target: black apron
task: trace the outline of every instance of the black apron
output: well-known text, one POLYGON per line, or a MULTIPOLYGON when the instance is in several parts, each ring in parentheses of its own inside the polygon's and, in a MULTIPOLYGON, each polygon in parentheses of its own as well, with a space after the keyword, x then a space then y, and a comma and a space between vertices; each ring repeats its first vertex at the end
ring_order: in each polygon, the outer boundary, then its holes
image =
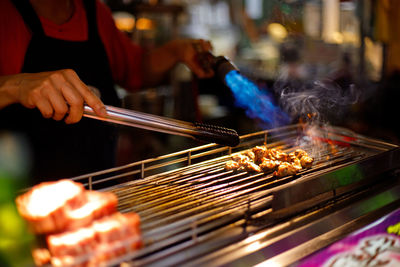
MULTIPOLYGON (((26 135, 32 150, 33 168, 31 174, 32 182, 36 183, 40 181, 57 179, 75 176, 107 168, 113 167, 115 162, 116 130, 113 125, 87 118, 83 118, 79 123, 68 125, 63 121, 58 121, 43 118, 38 109, 28 109, 18 104, 14 104, 1 111, 2 126, 11 130, 21 132, 26 135)), ((98 33, 96 17, 96 5, 95 0, 83 0, 88 23, 88 41, 68 41, 52 38, 46 36, 39 19, 28 0, 12 0, 33 34, 27 50, 22 71, 24 73, 32 73, 70 68, 74 70, 83 82, 99 89, 102 101, 108 105, 119 106, 119 101, 115 89, 105 49, 98 33)))

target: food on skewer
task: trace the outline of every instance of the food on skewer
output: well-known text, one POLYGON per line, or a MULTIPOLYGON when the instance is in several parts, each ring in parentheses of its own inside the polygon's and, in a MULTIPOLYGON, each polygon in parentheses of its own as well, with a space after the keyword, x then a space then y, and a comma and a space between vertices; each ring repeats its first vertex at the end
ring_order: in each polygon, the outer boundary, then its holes
POLYGON ((267 152, 267 150, 266 146, 257 146, 253 148, 252 151, 255 155, 255 157, 254 161, 256 164, 260 164, 265 156, 267 152))
POLYGON ((302 158, 301 156, 300 163, 301 161, 301 166, 304 168, 311 168, 312 164, 314 160, 312 157, 307 156, 303 156, 302 158))
POLYGON ((233 160, 230 160, 226 162, 225 166, 225 170, 229 170, 228 171, 232 170, 236 170, 240 168, 240 164, 237 162, 233 160))
POLYGON ((278 169, 274 172, 274 176, 283 177, 283 176, 294 175, 298 172, 298 168, 297 168, 292 164, 288 162, 283 162, 276 168, 278 169))
POLYGON ((287 161, 288 155, 284 152, 277 149, 272 148, 272 149, 267 150, 267 154, 266 157, 274 160, 283 161, 281 162, 287 161))
POLYGON ((301 159, 301 157, 306 156, 308 156, 307 152, 301 149, 297 149, 293 152, 294 154, 297 158, 301 159))
POLYGON ((274 160, 269 159, 267 158, 263 158, 261 164, 259 165, 261 169, 265 172, 274 171, 281 162, 274 160))
POLYGON ((273 148, 269 149, 265 146, 257 146, 242 153, 233 155, 231 160, 227 161, 225 165, 225 170, 230 170, 254 172, 273 172, 274 176, 281 177, 296 174, 303 169, 311 168, 314 159, 308 155, 306 151, 298 149, 288 154, 278 149, 273 148))
POLYGON ((251 158, 250 159, 247 155, 241 154, 237 154, 232 156, 232 160, 240 164, 245 163, 249 161, 252 161, 251 158))
POLYGON ((261 172, 261 168, 256 164, 254 163, 252 159, 245 155, 239 154, 236 155, 231 158, 233 159, 226 162, 225 166, 225 170, 236 170, 240 171, 257 172, 261 172))
POLYGON ((261 168, 258 165, 251 161, 245 161, 240 164, 241 165, 238 170, 244 170, 250 172, 261 172, 261 168))
POLYGON ((249 150, 248 150, 244 152, 244 155, 248 157, 250 160, 254 162, 255 160, 255 153, 253 151, 249 150))

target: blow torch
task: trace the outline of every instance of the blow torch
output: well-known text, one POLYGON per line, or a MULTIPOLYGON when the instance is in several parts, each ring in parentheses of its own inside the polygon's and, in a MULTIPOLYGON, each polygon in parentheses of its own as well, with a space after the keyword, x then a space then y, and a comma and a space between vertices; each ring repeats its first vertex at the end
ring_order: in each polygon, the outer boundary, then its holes
POLYGON ((233 71, 239 72, 239 70, 234 64, 234 63, 224 56, 216 56, 211 53, 212 52, 206 51, 207 52, 202 51, 204 52, 199 52, 197 58, 199 63, 205 71, 206 70, 213 70, 218 78, 227 85, 225 77, 226 79, 227 74, 233 71))

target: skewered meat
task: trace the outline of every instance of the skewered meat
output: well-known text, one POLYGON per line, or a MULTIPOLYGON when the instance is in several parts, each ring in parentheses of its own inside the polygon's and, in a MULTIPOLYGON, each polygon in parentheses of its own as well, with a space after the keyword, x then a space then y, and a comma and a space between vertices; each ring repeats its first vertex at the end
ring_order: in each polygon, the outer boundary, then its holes
POLYGON ((276 169, 276 167, 280 165, 280 162, 278 161, 273 160, 265 158, 263 158, 261 164, 259 165, 261 169, 265 172, 267 172, 272 171, 276 169))
POLYGON ((232 156, 232 160, 240 164, 250 161, 252 160, 246 155, 242 154, 237 154, 232 156))
POLYGON ((226 162, 225 166, 225 170, 236 170, 240 168, 240 164, 238 162, 231 160, 230 160, 226 162))
POLYGON ((258 165, 251 161, 245 161, 240 164, 240 168, 237 170, 244 170, 250 172, 261 172, 261 168, 258 165))
POLYGON ((265 146, 257 146, 240 154, 236 154, 232 156, 232 160, 226 162, 225 167, 226 170, 233 170, 254 172, 269 172, 274 171, 274 176, 281 177, 289 175, 293 175, 305 168, 311 168, 314 159, 307 154, 307 152, 301 149, 297 149, 289 154, 275 148, 269 149, 265 146))
POLYGON ((306 156, 302 156, 300 160, 301 162, 301 166, 304 168, 311 168, 312 164, 314 160, 312 157, 306 156))
POLYGON ((282 177, 285 176, 294 175, 298 172, 298 168, 297 168, 292 164, 288 162, 282 162, 278 167, 276 171, 274 172, 274 176, 282 177))
POLYGON ((288 162, 296 169, 298 170, 296 171, 300 171, 302 168, 301 162, 298 158, 294 158, 292 162, 288 162))
POLYGON ((255 154, 252 150, 248 150, 244 152, 244 155, 248 157, 250 160, 254 162, 255 160, 255 154))
POLYGON ((314 160, 314 159, 307 154, 307 152, 301 149, 296 149, 293 153, 300 161, 302 168, 311 168, 312 164, 314 160))
POLYGON ((307 152, 301 149, 297 149, 293 152, 294 154, 297 158, 301 159, 301 157, 306 156, 308 156, 307 152))
POLYGON ((256 164, 260 164, 265 156, 267 152, 267 147, 265 146, 257 146, 253 148, 252 151, 253 152, 255 156, 254 161, 256 164))
MULTIPOLYGON (((225 166, 225 170, 236 170, 240 171, 257 172, 261 172, 261 168, 256 164, 255 164, 251 158, 246 155, 242 154, 237 154, 232 156, 232 160, 226 162, 225 166)), ((247 155, 249 151, 247 151, 246 153, 247 155)))
POLYGON ((269 149, 267 153, 266 157, 274 160, 283 161, 287 161, 287 159, 288 155, 286 153, 279 150, 272 148, 274 149, 269 149))

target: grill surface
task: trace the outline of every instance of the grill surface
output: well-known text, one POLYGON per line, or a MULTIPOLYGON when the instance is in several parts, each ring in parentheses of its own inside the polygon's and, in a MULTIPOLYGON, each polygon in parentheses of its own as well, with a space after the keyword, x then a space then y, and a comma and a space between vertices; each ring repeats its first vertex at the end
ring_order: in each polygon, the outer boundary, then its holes
POLYGON ((117 260, 126 260, 132 265, 171 265, 183 263, 240 241, 284 218, 289 217, 351 191, 369 184, 377 174, 384 173, 400 166, 398 146, 361 136, 344 129, 334 127, 307 129, 307 136, 301 125, 292 125, 287 127, 260 132, 241 137, 241 143, 238 147, 232 148, 211 144, 149 160, 134 163, 121 167, 74 178, 74 180, 84 183, 88 188, 115 192, 119 199, 119 210, 123 212, 134 211, 140 215, 144 246, 140 251, 117 260), (267 142, 268 148, 279 148, 288 153, 298 148, 304 149, 315 158, 312 168, 301 172, 295 176, 276 178, 270 173, 256 173, 225 171, 224 165, 231 155, 267 142), (118 184, 111 187, 104 187, 111 182, 118 184))

